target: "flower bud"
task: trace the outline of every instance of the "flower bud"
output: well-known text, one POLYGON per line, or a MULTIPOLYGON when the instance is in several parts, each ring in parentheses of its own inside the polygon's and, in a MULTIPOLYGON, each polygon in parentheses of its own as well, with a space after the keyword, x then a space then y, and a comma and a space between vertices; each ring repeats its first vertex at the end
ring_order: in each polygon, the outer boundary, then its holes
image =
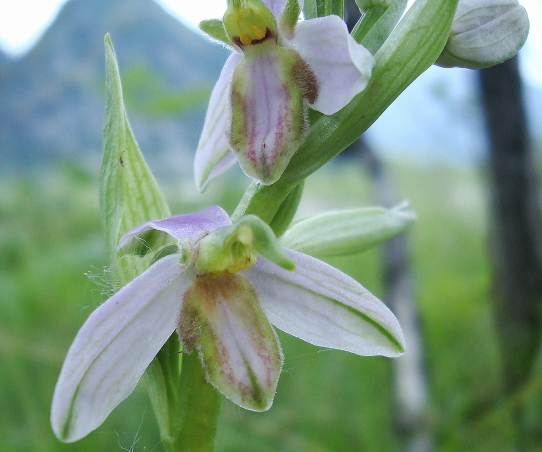
POLYGON ((529 22, 526 10, 515 0, 460 0, 452 23, 450 36, 444 49, 435 64, 444 67, 462 67, 474 69, 480 69, 498 64, 514 56, 518 52, 525 42, 529 31, 529 22))

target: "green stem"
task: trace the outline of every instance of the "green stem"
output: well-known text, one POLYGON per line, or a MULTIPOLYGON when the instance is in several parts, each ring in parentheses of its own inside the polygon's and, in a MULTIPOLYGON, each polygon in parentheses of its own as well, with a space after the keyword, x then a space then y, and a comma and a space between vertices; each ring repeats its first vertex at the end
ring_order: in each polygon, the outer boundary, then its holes
POLYGON ((182 368, 179 391, 179 414, 180 426, 175 433, 173 440, 169 445, 168 449, 172 452, 212 452, 214 448, 217 425, 220 409, 221 395, 213 386, 206 381, 205 372, 196 352, 182 355, 182 368))
POLYGON ((236 222, 243 216, 249 214, 255 214, 268 224, 273 220, 283 202, 285 201, 291 190, 300 182, 288 183, 282 183, 280 180, 272 185, 264 185, 254 182, 249 186, 235 211, 232 216, 232 221, 236 222))

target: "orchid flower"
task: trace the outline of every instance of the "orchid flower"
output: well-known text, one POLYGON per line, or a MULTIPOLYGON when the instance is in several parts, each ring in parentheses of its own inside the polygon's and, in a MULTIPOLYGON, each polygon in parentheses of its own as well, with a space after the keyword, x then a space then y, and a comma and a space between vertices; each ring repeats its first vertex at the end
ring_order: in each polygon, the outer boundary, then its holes
POLYGON ((51 421, 55 434, 64 441, 71 442, 80 439, 99 426, 114 408, 132 392, 144 371, 172 333, 176 330, 186 352, 198 351, 208 379, 222 394, 241 407, 258 411, 267 410, 272 403, 283 360, 282 351, 272 325, 317 346, 348 351, 360 355, 398 356, 403 352, 404 340, 398 321, 385 305, 350 277, 320 260, 280 246, 269 227, 255 215, 247 215, 234 225, 223 208, 214 206, 194 214, 180 215, 145 223, 126 233, 119 241, 119 249, 140 254, 154 240, 169 237, 174 243, 158 253, 159 258, 143 273, 126 285, 94 311, 79 331, 67 354, 54 392, 51 421))
POLYGON ((374 59, 370 52, 351 37, 343 20, 334 15, 297 22, 301 7, 300 0, 228 0, 228 8, 222 20, 203 21, 199 26, 214 39, 219 40, 233 51, 227 60, 211 95, 206 117, 195 160, 195 174, 197 186, 202 190, 211 178, 226 170, 237 160, 246 175, 266 185, 275 182, 281 175, 293 155, 304 140, 308 128, 307 106, 327 115, 335 113, 344 107, 366 87, 374 65, 374 59))

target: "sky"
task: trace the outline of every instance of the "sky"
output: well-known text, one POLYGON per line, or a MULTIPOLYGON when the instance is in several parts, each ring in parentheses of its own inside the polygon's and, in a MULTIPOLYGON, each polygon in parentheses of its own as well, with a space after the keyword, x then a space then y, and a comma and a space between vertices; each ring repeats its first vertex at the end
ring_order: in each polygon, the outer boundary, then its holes
MULTIPOLYGON (((20 0, 14 1, 6 0, 0 2, 0 48, 6 53, 13 56, 24 54, 39 38, 44 31, 51 23, 62 6, 68 0, 20 0)), ((172 15, 181 19, 195 26, 203 19, 221 17, 226 9, 226 0, 198 0, 194 1, 180 0, 155 0, 160 4, 172 15)))
MULTIPOLYGON (((48 26, 54 19, 57 13, 66 0, 20 0, 14 1, 6 0, 0 2, 0 49, 11 56, 19 56, 23 54, 34 45, 48 26)), ((531 25, 529 38, 521 54, 522 71, 524 76, 532 83, 542 86, 542 0, 520 0, 521 4, 526 7, 530 18, 531 25)), ((193 1, 181 0, 155 0, 160 4, 172 15, 195 27, 201 19, 221 17, 226 7, 226 0, 197 0, 193 1)))

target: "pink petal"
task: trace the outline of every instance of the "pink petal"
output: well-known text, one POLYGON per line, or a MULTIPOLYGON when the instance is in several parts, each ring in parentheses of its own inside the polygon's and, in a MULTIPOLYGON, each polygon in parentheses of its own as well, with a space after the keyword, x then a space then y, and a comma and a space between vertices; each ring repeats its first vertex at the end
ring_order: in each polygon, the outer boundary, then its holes
MULTIPOLYGON (((169 217, 162 220, 154 220, 146 222, 125 233, 119 240, 118 249, 126 252, 130 252, 141 245, 141 241, 147 241, 149 238, 149 232, 157 231, 157 235, 168 235, 178 240, 183 240, 193 243, 210 232, 222 226, 227 226, 232 224, 228 214, 220 206, 212 206, 197 213, 178 215, 169 217)), ((152 246, 152 243, 147 243, 143 246, 152 246)), ((156 236, 154 240, 159 240, 156 236)))
MULTIPOLYGON (((269 8, 276 18, 279 18, 282 13, 287 2, 287 0, 262 0, 265 5, 269 8)), ((300 9, 302 9, 303 5, 303 1, 297 1, 300 5, 300 9)))

